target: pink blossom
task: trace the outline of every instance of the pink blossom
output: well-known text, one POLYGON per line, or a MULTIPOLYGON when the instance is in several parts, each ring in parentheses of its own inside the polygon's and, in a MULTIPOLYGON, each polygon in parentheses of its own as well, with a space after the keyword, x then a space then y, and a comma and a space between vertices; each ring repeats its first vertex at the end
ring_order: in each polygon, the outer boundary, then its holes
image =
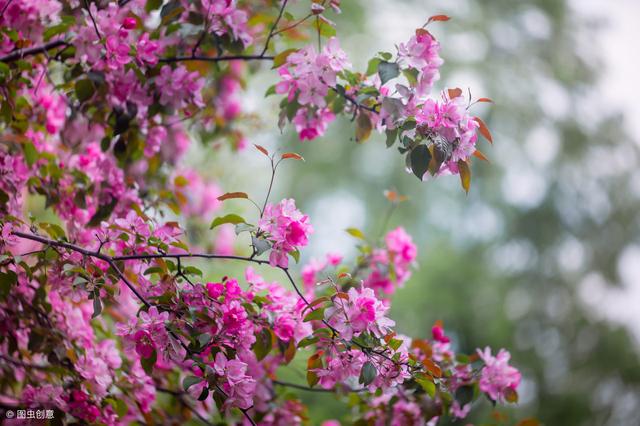
POLYGON ((485 364, 481 371, 481 376, 479 382, 480 390, 488 394, 491 399, 495 401, 504 401, 507 390, 516 390, 521 380, 521 374, 517 369, 509 365, 510 355, 508 351, 501 349, 496 356, 492 356, 490 347, 486 347, 483 352, 478 348, 477 352, 485 364))
POLYGON ((390 319, 385 316, 388 309, 381 301, 376 298, 373 290, 369 288, 363 288, 359 290, 352 288, 348 290, 348 300, 341 298, 336 298, 332 307, 328 308, 325 312, 325 319, 335 328, 339 331, 344 338, 349 340, 353 336, 357 336, 364 332, 369 332, 378 337, 383 337, 395 323, 390 319))
POLYGON ((294 199, 286 199, 277 204, 267 204, 262 218, 257 222, 260 229, 268 234, 268 238, 272 243, 272 249, 270 257, 270 262, 272 266, 288 267, 288 261, 287 255, 291 252, 307 245, 308 243, 308 237, 313 231, 308 216, 301 213, 296 207, 294 199))

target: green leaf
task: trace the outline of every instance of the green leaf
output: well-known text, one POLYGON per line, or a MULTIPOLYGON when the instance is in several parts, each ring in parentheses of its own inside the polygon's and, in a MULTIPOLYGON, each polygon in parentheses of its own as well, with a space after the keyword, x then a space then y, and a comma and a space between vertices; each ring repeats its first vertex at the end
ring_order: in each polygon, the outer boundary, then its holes
POLYGON ((411 169, 416 177, 421 180, 428 169, 429 163, 431 159, 431 153, 426 145, 419 145, 410 152, 411 169))
POLYGON ((325 308, 320 308, 310 312, 306 315, 305 316, 303 320, 304 322, 308 322, 314 320, 321 320, 324 318, 324 314, 325 308))
POLYGON ((324 21, 319 19, 316 19, 313 24, 313 26, 314 30, 319 31, 319 34, 323 37, 327 38, 334 37, 336 34, 336 29, 332 26, 324 21))
POLYGON ((0 272, 0 299, 4 300, 8 296, 11 291, 11 287, 17 283, 18 279, 17 274, 11 270, 6 272, 0 272))
POLYGON ((98 209, 87 224, 88 227, 93 227, 97 226, 104 220, 108 219, 116 205, 117 205, 118 201, 117 199, 113 198, 109 204, 104 205, 100 205, 98 209))
POLYGON ((436 387, 433 381, 428 378, 425 376, 420 376, 415 379, 416 381, 431 398, 435 397, 436 391, 436 387))
POLYGON ((75 92, 77 97, 80 102, 83 102, 91 98, 95 91, 95 88, 91 80, 87 79, 83 79, 75 81, 75 92))
POLYGON ((186 275, 197 275, 202 277, 203 276, 203 272, 198 268, 193 266, 187 266, 183 268, 182 267, 182 272, 186 275))
POLYGON ((310 337, 307 337, 302 339, 298 344, 298 348, 303 348, 311 345, 318 342, 320 338, 313 336, 310 337))
POLYGON ((271 243, 265 239, 261 238, 252 237, 252 244, 258 256, 265 252, 271 248, 271 243))
POLYGON ((360 230, 356 228, 347 228, 346 231, 347 233, 356 238, 364 240, 366 238, 364 233, 360 230))
POLYGON ((378 71, 378 67, 381 61, 381 59, 377 58, 371 58, 373 59, 369 60, 366 72, 366 75, 369 76, 374 74, 378 71))
POLYGON ((147 374, 147 375, 151 375, 153 371, 153 367, 154 367, 157 360, 157 354, 155 350, 156 349, 154 349, 150 357, 147 358, 141 357, 141 364, 144 370, 147 374))
POLYGON ((418 82, 418 78, 419 72, 417 69, 413 68, 407 68, 409 69, 404 69, 402 72, 405 77, 411 86, 416 86, 418 82))
POLYGON ((377 371, 375 367, 371 361, 366 361, 361 370, 359 378, 359 383, 363 384, 365 387, 369 385, 373 382, 377 375, 377 371))
POLYGON ((271 351, 273 344, 272 332, 268 328, 263 328, 260 333, 256 334, 256 340, 252 348, 252 349, 255 354, 258 361, 259 361, 265 358, 267 354, 271 351))
POLYGON ((474 390, 472 386, 465 385, 458 388, 455 393, 455 398, 461 406, 465 405, 473 400, 474 390))
POLYGON ((150 12, 157 9, 162 5, 163 1, 161 0, 147 0, 145 8, 146 12, 150 12))
POLYGON ((50 223, 41 223, 40 226, 43 230, 49 234, 52 238, 57 240, 65 238, 65 232, 59 225, 50 223))
POLYGON ((199 335, 197 340, 201 348, 205 347, 210 341, 211 341, 212 337, 209 333, 204 333, 200 335, 199 335))
POLYGON ((398 132, 398 128, 390 130, 386 130, 386 144, 387 148, 392 147, 395 142, 397 138, 398 132))
POLYGON ((319 382, 319 378, 315 372, 310 370, 319 369, 323 367, 322 360, 319 353, 315 353, 308 359, 307 364, 307 382, 311 388, 312 387, 319 382))
POLYGON ((96 293, 93 298, 93 307, 94 311, 92 317, 92 318, 96 318, 97 317, 101 314, 102 310, 102 304, 99 295, 96 293))
POLYGON ((389 341, 388 345, 395 351, 397 351, 400 346, 402 345, 403 341, 398 339, 393 338, 389 341))
POLYGON ((461 182, 461 184, 466 193, 468 193, 470 188, 471 180, 471 172, 469 166, 467 162, 463 160, 458 160, 457 165, 458 165, 461 182))
POLYGON ((296 262, 297 263, 299 263, 300 257, 300 251, 296 249, 288 253, 296 262))
MULTIPOLYGON (((272 69, 278 68, 286 63, 288 56, 293 53, 297 51, 299 49, 288 49, 284 51, 279 53, 274 57, 272 69)), ((275 92, 275 85, 274 87, 274 94, 275 92)))
POLYGON ((6 63, 2 62, 0 62, 0 82, 3 82, 10 76, 11 72, 10 68, 6 63))
POLYGON ((359 112, 356 122, 356 141, 359 143, 363 142, 367 140, 371 134, 373 127, 371 120, 368 114, 364 112, 359 112))
POLYGON ((265 94, 265 98, 266 97, 276 94, 276 87, 277 86, 273 85, 269 87, 265 94))
POLYGON ((385 61, 381 61, 378 65, 378 73, 380 77, 381 81, 383 85, 390 80, 397 77, 400 73, 400 69, 398 64, 385 61))
POLYGON ((110 398, 106 398, 105 401, 109 403, 112 407, 117 415, 120 417, 122 417, 126 415, 128 411, 128 407, 124 400, 120 399, 110 398))
POLYGON ((183 380, 183 389, 186 391, 192 386, 205 380, 201 377, 193 376, 186 376, 183 380))
POLYGON ((229 214, 222 217, 218 217, 213 220, 210 226, 210 229, 213 229, 218 226, 225 224, 232 224, 236 225, 240 223, 247 223, 241 216, 234 214, 229 214))
POLYGON ((166 25, 177 19, 184 10, 179 0, 172 0, 165 4, 162 9, 160 15, 162 19, 162 24, 166 25))

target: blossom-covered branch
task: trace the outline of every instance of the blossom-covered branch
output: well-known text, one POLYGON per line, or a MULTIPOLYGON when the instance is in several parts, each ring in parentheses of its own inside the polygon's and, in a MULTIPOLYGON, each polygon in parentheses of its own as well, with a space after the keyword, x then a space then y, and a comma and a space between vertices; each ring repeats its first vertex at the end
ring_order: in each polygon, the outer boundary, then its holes
MULTIPOLYGON (((387 230, 388 218, 405 198, 391 191, 386 194, 391 206, 379 237, 351 227, 347 232, 357 239, 358 256, 349 260, 333 252, 296 267, 314 232, 312 220, 292 198, 272 201, 278 166, 303 157, 254 145, 271 163, 269 182, 252 182, 267 191, 264 200, 255 201, 247 192, 224 192, 225 176, 238 170, 216 170, 216 179, 186 161, 187 150, 245 149, 255 123, 242 107, 243 89, 260 66, 248 62, 272 62, 274 82, 266 95, 280 95, 279 129, 291 121, 301 141, 319 138, 339 115, 354 122, 356 142, 365 142, 376 130, 405 157, 404 165, 419 178, 459 173, 465 191, 470 188, 470 156, 486 159, 476 147, 479 134, 492 141, 485 123, 468 112, 478 102, 458 89, 433 90, 440 74, 439 41, 423 27, 392 52, 380 52, 362 73, 353 71, 331 18, 340 11, 340 0, 311 0, 298 17, 288 10, 289 1, 183 0, 122 0, 118 1, 0 0, 0 311, 0 383, 7 394, 0 396, 0 406, 48 409, 64 421, 100 424, 185 422, 195 418, 204 423, 292 425, 305 423, 305 407, 290 391, 349 394, 353 421, 369 424, 433 424, 446 417, 464 418, 484 394, 492 403, 516 403, 520 373, 510 365, 510 353, 483 349, 469 355, 456 353, 442 323, 415 339, 401 334, 389 314, 392 294, 408 282, 417 259, 417 247, 404 227, 387 230), (306 385, 279 380, 279 371, 293 363, 306 363, 306 385), (283 282, 266 280, 254 267, 280 270, 283 282), (224 260, 239 261, 247 266, 239 277, 224 260), (250 201, 253 216, 226 200, 250 201), (176 404, 157 399, 157 393, 169 394, 176 404), (305 35, 315 46, 300 44, 305 35), (192 147, 194 138, 204 146, 192 147), (250 241, 241 249, 237 241, 250 241)), ((449 19, 437 14, 427 24, 449 19)))

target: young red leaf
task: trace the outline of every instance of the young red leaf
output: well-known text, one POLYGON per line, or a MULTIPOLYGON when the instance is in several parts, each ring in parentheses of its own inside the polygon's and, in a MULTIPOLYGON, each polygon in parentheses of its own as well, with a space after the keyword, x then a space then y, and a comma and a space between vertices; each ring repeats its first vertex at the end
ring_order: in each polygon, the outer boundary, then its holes
POLYGON ((478 158, 484 161, 485 161, 489 162, 488 158, 480 151, 476 149, 473 154, 473 156, 478 158))
POLYGON ((489 98, 483 97, 484 98, 480 98, 475 102, 480 102, 493 103, 493 100, 489 98))
POLYGON ((448 93, 449 99, 454 99, 462 95, 462 90, 459 88, 455 88, 453 89, 448 89, 448 93))
POLYGON ((428 19, 427 24, 438 21, 443 22, 445 22, 451 19, 449 16, 445 15, 436 15, 432 16, 428 19))
POLYGON ((474 117, 474 119, 479 125, 479 132, 491 143, 493 143, 492 135, 483 120, 478 117, 474 117))
POLYGON ((229 192, 217 197, 217 200, 222 201, 230 199, 248 199, 248 195, 246 193, 242 192, 229 192))
POLYGON ((255 148, 265 155, 265 156, 269 156, 269 153, 267 149, 260 145, 256 144, 254 144, 255 148))
POLYGON ((304 158, 300 155, 296 153, 292 152, 283 153, 281 159, 292 159, 304 161, 304 158))

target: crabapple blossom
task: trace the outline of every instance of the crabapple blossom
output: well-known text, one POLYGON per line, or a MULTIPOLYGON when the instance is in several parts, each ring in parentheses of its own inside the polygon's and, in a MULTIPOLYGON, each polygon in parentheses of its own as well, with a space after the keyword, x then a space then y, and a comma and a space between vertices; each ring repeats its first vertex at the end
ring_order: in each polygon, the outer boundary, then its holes
POLYGON ((219 0, 124 1, 0 0, 0 208, 0 369, 5 387, 0 403, 65 412, 63 422, 111 425, 194 421, 274 425, 305 424, 307 408, 285 388, 316 387, 351 395, 353 421, 377 424, 426 424, 446 415, 465 418, 473 403, 457 398, 475 387, 498 403, 513 402, 521 376, 503 349, 494 358, 488 348, 478 353, 482 362, 455 352, 458 346, 437 322, 427 339, 399 334, 389 316, 390 295, 407 283, 417 260, 417 248, 408 230, 398 226, 378 239, 350 230, 360 240, 354 260, 329 252, 301 268, 302 287, 288 257, 298 260, 313 231, 310 218, 299 210, 294 199, 269 200, 277 169, 284 160, 304 160, 300 154, 255 147, 271 161, 272 179, 264 201, 231 189, 229 169, 209 165, 209 156, 230 155, 254 142, 250 133, 262 119, 260 112, 245 110, 245 89, 263 62, 274 65, 268 95, 281 95, 278 127, 291 123, 300 141, 320 139, 339 115, 352 119, 358 143, 379 132, 406 157, 404 163, 418 177, 459 174, 465 183, 471 156, 478 155, 478 133, 491 141, 487 125, 468 111, 474 102, 453 88, 431 93, 440 74, 440 43, 424 28, 397 46, 396 52, 378 52, 364 72, 355 72, 333 31, 332 13, 340 13, 340 1, 310 2, 304 9, 311 18, 295 17, 287 2, 219 0), (279 380, 283 368, 306 363, 306 385, 279 380), (226 202, 229 198, 258 208, 252 214, 226 202), (230 261, 250 265, 238 279, 230 261), (299 41, 318 36, 320 47, 299 41), (258 268, 272 269, 270 276, 258 268))
POLYGON ((270 264, 274 266, 288 267, 288 254, 307 245, 309 235, 313 232, 313 228, 307 215, 305 215, 298 210, 293 199, 285 199, 277 204, 267 204, 262 217, 258 222, 259 229, 266 234, 266 238, 271 242, 272 246, 270 257, 270 264))
POLYGON ((487 393, 490 398, 496 401, 504 401, 508 391, 514 391, 519 385, 521 378, 520 372, 512 366, 508 364, 511 356, 509 352, 502 348, 495 357, 491 353, 491 349, 487 347, 483 350, 477 349, 478 355, 485 364, 481 371, 481 376, 479 382, 479 386, 482 391, 487 393))

